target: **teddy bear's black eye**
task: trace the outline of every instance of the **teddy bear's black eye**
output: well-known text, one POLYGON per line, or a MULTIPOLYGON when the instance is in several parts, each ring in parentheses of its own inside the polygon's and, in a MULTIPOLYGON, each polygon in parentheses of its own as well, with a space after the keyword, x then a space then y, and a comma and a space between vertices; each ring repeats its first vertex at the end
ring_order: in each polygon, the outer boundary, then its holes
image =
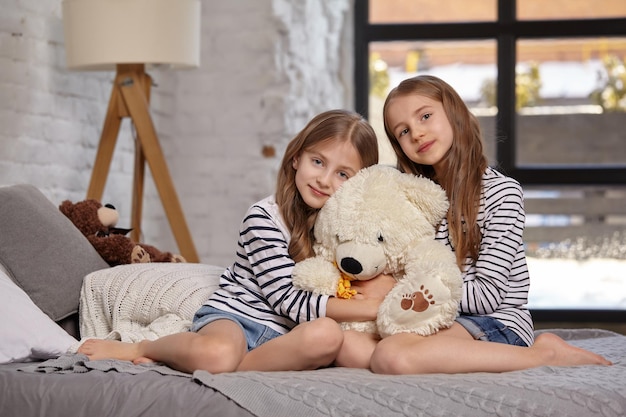
POLYGON ((383 242, 384 240, 384 239, 381 233, 379 233, 378 236, 378 238, 377 238, 379 242, 383 242))

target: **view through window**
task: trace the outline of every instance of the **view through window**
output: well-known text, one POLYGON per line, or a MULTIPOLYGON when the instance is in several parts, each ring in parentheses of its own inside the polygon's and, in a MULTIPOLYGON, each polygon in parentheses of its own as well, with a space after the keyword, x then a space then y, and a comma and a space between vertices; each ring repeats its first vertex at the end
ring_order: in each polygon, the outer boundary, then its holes
POLYGON ((404 79, 419 74, 432 74, 444 79, 457 90, 480 121, 490 163, 520 181, 524 187, 527 216, 526 243, 532 283, 530 308, 537 309, 610 310, 624 316, 626 303, 626 2, 619 0, 578 1, 574 0, 476 0, 469 9, 463 0, 371 0, 357 3, 356 23, 357 61, 357 109, 367 114, 381 141, 382 163, 396 162, 382 127, 382 105, 388 91, 404 79))

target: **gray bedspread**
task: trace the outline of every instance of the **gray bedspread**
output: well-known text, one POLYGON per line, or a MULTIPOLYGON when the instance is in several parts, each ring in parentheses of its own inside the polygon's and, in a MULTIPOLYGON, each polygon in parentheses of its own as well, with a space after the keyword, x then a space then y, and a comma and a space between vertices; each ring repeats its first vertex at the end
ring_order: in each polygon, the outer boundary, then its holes
MULTIPOLYGON (((254 415, 271 417, 290 416, 544 416, 626 416, 626 336, 602 330, 559 330, 558 334, 573 344, 601 354, 614 362, 614 366, 544 367, 522 371, 497 374, 479 373, 448 375, 425 375, 395 376, 377 375, 365 370, 334 368, 297 372, 245 372, 215 375, 202 371, 195 372, 193 376, 179 373, 164 366, 153 365, 158 373, 190 377, 198 383, 217 391, 254 415)), ((24 367, 21 372, 63 373, 86 372, 92 369, 129 373, 141 372, 147 370, 126 362, 114 361, 87 361, 78 354, 24 367)))

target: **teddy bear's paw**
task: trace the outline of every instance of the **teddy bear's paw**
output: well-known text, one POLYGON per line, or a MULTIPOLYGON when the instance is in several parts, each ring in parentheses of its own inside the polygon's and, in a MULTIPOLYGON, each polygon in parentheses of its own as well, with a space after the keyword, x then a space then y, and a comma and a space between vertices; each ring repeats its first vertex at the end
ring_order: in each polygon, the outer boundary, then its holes
POLYGON ((316 256, 297 262, 292 272, 293 285, 298 288, 315 293, 333 296, 337 294, 339 280, 341 279, 340 270, 332 263, 320 257, 316 256))
POLYGON ((150 256, 146 250, 142 247, 138 245, 136 245, 133 249, 131 255, 131 263, 149 263, 150 261, 150 256))
POLYGON ((187 262, 185 258, 182 255, 178 254, 172 254, 170 261, 170 262, 175 263, 185 263, 187 262))
POLYGON ((450 291, 435 283, 431 282, 435 287, 431 287, 428 283, 417 283, 402 281, 395 286, 381 304, 378 314, 377 324, 382 337, 402 332, 409 332, 424 335, 432 334, 442 328, 449 327, 453 322, 457 314, 458 302, 450 298, 450 291))
POLYGON ((421 285, 419 290, 410 294, 403 294, 400 303, 400 307, 404 310, 412 310, 416 312, 422 312, 428 309, 431 305, 435 305, 436 301, 433 296, 428 289, 421 285))

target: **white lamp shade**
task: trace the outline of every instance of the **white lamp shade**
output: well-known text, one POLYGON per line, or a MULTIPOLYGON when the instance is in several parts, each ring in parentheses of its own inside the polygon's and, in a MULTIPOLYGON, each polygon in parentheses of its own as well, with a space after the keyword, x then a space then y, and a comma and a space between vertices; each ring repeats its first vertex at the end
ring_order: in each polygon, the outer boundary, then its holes
POLYGON ((117 64, 141 64, 166 65, 176 68, 192 68, 200 65, 200 0, 63 0, 63 17, 67 67, 72 69, 85 70, 114 70, 117 64))

